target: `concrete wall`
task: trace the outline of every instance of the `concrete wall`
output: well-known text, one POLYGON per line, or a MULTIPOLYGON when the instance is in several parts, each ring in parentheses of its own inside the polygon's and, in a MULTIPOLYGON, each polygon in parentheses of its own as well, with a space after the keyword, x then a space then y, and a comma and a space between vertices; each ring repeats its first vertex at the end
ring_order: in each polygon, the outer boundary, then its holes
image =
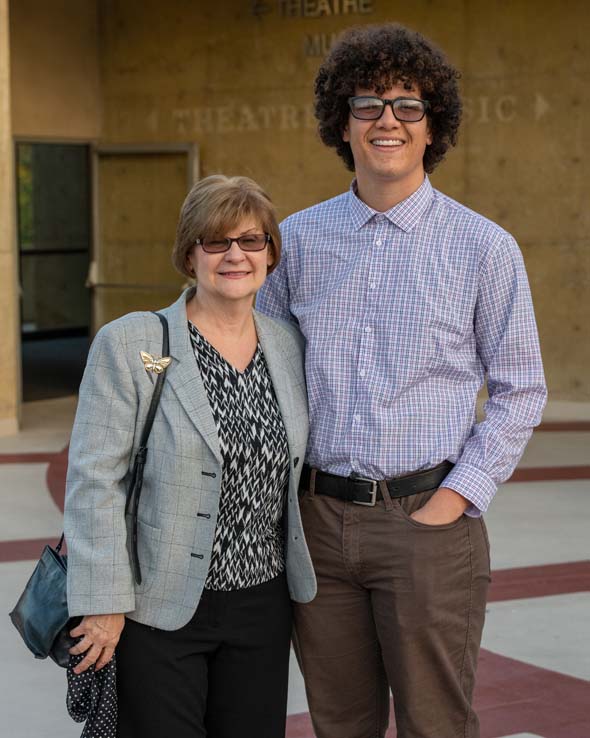
POLYGON ((19 137, 56 138, 90 140, 99 138, 101 123, 101 103, 99 87, 97 0, 13 0, 10 4, 10 25, 12 80, 12 123, 14 135, 19 137))
MULTIPOLYGON (((201 0, 100 0, 56 0, 48 5, 38 0, 13 0, 11 7, 13 133, 20 136, 100 139, 104 144, 195 142, 201 150, 201 175, 217 172, 248 174, 267 187, 284 215, 348 188, 350 177, 337 158, 318 141, 312 111, 312 84, 320 60, 336 34, 351 24, 395 20, 418 29, 439 43, 462 71, 466 110, 460 144, 433 176, 434 185, 504 225, 516 236, 524 252, 533 291, 552 399, 590 400, 590 306, 586 295, 590 279, 590 184, 588 161, 590 100, 583 89, 590 72, 590 6, 581 0, 497 1, 418 0, 402 5, 389 0, 201 0)), ((104 316, 136 308, 138 296, 129 290, 127 297, 104 309, 104 316)), ((152 284, 153 268, 135 257, 134 282, 152 284)), ((162 201, 167 203, 161 222, 169 222, 174 207, 165 177, 161 181, 162 201)), ((126 226, 125 243, 141 242, 145 237, 145 225, 126 226)), ((127 247, 111 255, 101 252, 105 264, 126 258, 127 247)), ((154 306, 159 305, 167 285, 153 295, 154 306)), ((165 249, 166 238, 159 228, 156 239, 165 249)), ((140 175, 136 202, 143 198, 140 175)))
POLYGON ((14 191, 14 166, 10 111, 11 107, 10 92, 9 21, 8 4, 7 0, 0 0, 0 314, 3 318, 0 322, 0 343, 3 347, 2 378, 0 385, 0 436, 14 433, 17 429, 19 410, 20 384, 20 354, 18 342, 18 299, 16 279, 16 269, 14 191))
MULTIPOLYGON (((88 141, 99 138, 101 129, 101 106, 98 55, 99 42, 97 0, 53 0, 49 3, 38 0, 0 0, 0 312, 3 317, 0 330, 0 340, 5 348, 0 389, 0 434, 16 432, 21 395, 19 286, 17 269, 18 255, 15 232, 14 139, 88 141)), ((49 288, 53 285, 55 295, 59 293, 68 277, 62 267, 54 277, 47 265, 43 277, 45 286, 40 313, 48 315, 54 296, 49 288)), ((83 281, 73 289, 83 289, 83 281)))
POLYGON ((552 0, 503 2, 440 0, 399 4, 382 0, 270 0, 254 3, 238 0, 218 2, 107 0, 101 4, 101 67, 104 108, 104 138, 109 141, 195 141, 200 145, 202 175, 218 172, 247 174, 266 185, 283 215, 340 192, 351 180, 333 153, 319 144, 311 111, 312 82, 319 63, 334 35, 351 24, 395 20, 417 29, 439 42, 462 71, 466 110, 460 144, 433 176, 434 185, 505 226, 517 237, 526 258, 536 307, 552 398, 590 400, 590 316, 587 296, 590 268, 590 183, 588 163, 590 101, 583 89, 590 72, 590 6, 581 0, 565 4, 552 0))
POLYGON ((469 205, 501 223, 516 236, 523 250, 533 291, 551 399, 590 400, 590 302, 588 295, 590 284, 590 165, 588 154, 590 139, 590 99, 587 94, 587 82, 590 71, 590 5, 578 0, 569 3, 513 1, 509 3, 479 1, 466 3, 465 30, 469 39, 466 59, 465 92, 471 103, 471 119, 462 136, 462 152, 465 159, 465 199, 469 205))
POLYGON ((168 304, 176 299, 185 279, 175 271, 170 258, 180 204, 186 195, 188 162, 186 153, 119 153, 110 155, 101 155, 98 164, 97 201, 99 205, 99 228, 95 258, 97 285, 95 289, 94 315, 96 328, 130 310, 149 310, 168 304))

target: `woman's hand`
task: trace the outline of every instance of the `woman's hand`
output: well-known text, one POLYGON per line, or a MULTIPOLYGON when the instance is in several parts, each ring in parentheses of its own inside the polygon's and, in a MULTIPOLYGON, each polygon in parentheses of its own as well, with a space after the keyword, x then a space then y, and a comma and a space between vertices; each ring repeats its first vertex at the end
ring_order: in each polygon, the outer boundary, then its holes
POLYGON ((103 614, 85 616, 77 627, 70 631, 71 637, 78 637, 83 636, 81 641, 70 649, 70 654, 77 655, 86 652, 86 657, 74 668, 74 673, 79 674, 83 672, 91 665, 95 663, 95 670, 100 670, 111 660, 125 623, 125 616, 121 614, 103 614))

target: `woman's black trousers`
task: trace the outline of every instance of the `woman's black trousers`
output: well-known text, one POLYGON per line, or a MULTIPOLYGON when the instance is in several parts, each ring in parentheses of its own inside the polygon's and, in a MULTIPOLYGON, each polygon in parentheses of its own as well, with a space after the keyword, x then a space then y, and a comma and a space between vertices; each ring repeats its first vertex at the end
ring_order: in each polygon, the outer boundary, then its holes
POLYGON ((291 630, 291 606, 285 578, 283 574, 270 581, 253 587, 228 592, 205 590, 195 614, 187 625, 175 631, 154 629, 127 619, 117 650, 118 738, 284 738, 285 730, 289 657, 291 630))

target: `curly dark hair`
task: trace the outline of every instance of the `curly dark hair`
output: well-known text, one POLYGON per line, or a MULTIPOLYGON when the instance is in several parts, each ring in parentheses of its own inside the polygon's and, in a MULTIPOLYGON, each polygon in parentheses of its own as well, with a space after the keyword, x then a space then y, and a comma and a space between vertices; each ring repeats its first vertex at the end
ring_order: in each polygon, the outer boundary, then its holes
POLYGON ((436 46, 420 34, 403 26, 394 23, 351 28, 344 32, 333 47, 319 69, 315 82, 315 115, 319 122, 319 135, 327 146, 334 147, 350 170, 354 172, 354 162, 350 144, 342 140, 342 134, 349 120, 348 98, 355 95, 358 87, 373 89, 381 96, 389 87, 400 83, 408 86, 417 85, 423 98, 429 100, 431 106, 427 112, 433 144, 427 146, 423 159, 424 170, 430 174, 443 158, 449 147, 456 144, 462 108, 458 87, 459 73, 436 46))

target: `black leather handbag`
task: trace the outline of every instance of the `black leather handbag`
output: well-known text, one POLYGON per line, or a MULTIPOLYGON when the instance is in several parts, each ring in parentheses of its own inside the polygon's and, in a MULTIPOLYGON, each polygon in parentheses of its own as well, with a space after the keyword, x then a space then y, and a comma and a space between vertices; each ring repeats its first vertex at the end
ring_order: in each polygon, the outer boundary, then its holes
POLYGON ((50 656, 59 666, 66 667, 69 659, 68 649, 73 646, 75 641, 69 634, 70 627, 75 627, 75 623, 70 623, 67 606, 66 585, 67 557, 60 553, 64 538, 63 533, 56 548, 46 545, 32 574, 10 617, 25 643, 37 659, 44 659, 50 656))
MULTIPOLYGON (((59 666, 68 667, 69 650, 77 640, 68 634, 81 621, 80 617, 70 618, 67 606, 67 556, 60 553, 64 539, 63 533, 56 548, 46 545, 37 564, 16 605, 9 615, 27 647, 38 659, 52 658, 59 666)), ((141 573, 137 547, 137 515, 145 462, 147 457, 147 444, 160 397, 165 376, 165 369, 158 374, 132 471, 131 480, 127 493, 126 511, 130 510, 132 515, 132 549, 131 564, 135 580, 141 583, 141 573)), ((162 323, 163 333, 162 357, 166 357, 169 350, 168 323, 165 316, 155 313, 162 323)))

